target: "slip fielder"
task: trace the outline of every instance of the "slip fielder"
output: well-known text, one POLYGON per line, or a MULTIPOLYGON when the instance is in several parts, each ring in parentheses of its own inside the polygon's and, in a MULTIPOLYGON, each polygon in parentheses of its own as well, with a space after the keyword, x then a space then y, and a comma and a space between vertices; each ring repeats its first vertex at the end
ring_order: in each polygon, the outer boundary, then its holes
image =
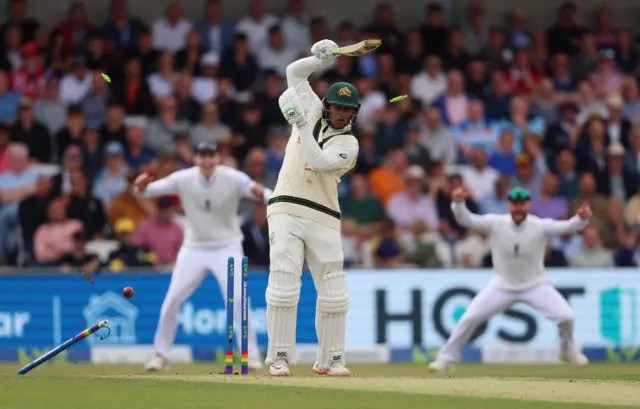
MULTIPOLYGON (((154 341, 156 355, 145 365, 148 371, 168 370, 170 351, 175 339, 181 305, 199 286, 209 272, 213 273, 225 299, 227 287, 227 257, 241 258, 243 254, 242 244, 243 238, 237 213, 239 201, 244 198, 267 201, 272 191, 263 187, 238 170, 217 164, 219 160, 215 144, 203 142, 196 146, 195 166, 175 172, 164 178, 152 182, 148 175, 142 174, 134 182, 137 193, 147 197, 166 195, 179 195, 186 215, 185 239, 178 254, 167 293, 161 309, 159 322, 154 341)), ((257 369, 261 367, 255 327, 249 322, 248 346, 249 369, 257 369)), ((241 320, 241 303, 234 303, 234 317, 237 325, 241 320)), ((241 294, 241 275, 235 274, 235 294, 241 294)), ((252 320, 250 306, 248 320, 252 320)), ((241 326, 236 325, 239 334, 241 326)), ((242 337, 237 336, 238 343, 242 337)))
POLYGON ((289 364, 295 363, 296 315, 300 292, 302 268, 305 257, 310 268, 317 292, 316 319, 315 323, 319 346, 313 371, 318 374, 334 376, 347 376, 351 374, 345 366, 345 323, 349 300, 345 273, 343 269, 343 255, 340 230, 341 226, 337 189, 340 178, 355 165, 358 153, 358 142, 351 132, 360 106, 358 92, 353 85, 343 82, 331 84, 323 101, 314 93, 307 79, 317 69, 330 66, 336 60, 332 52, 339 47, 331 40, 322 40, 312 46, 312 56, 294 62, 285 69, 289 88, 279 98, 280 109, 293 128, 287 147, 283 166, 268 206, 268 219, 271 244, 270 253, 270 276, 266 293, 268 344, 266 362, 270 367, 270 374, 276 376, 289 376, 289 364))
POLYGON ((522 188, 514 188, 507 194, 509 214, 503 215, 492 214, 482 215, 471 214, 464 203, 471 193, 465 187, 454 190, 452 209, 457 222, 466 227, 485 233, 489 237, 494 273, 491 281, 487 287, 474 297, 470 304, 435 361, 428 366, 431 371, 442 372, 451 369, 456 358, 477 327, 493 316, 509 309, 515 303, 522 301, 558 325, 562 357, 575 366, 586 366, 589 360, 574 346, 573 335, 574 316, 572 308, 562 296, 548 281, 544 266, 544 256, 547 243, 551 237, 577 232, 586 227, 592 212, 588 205, 581 206, 574 217, 565 221, 545 219, 529 214, 531 208, 529 191, 522 188))

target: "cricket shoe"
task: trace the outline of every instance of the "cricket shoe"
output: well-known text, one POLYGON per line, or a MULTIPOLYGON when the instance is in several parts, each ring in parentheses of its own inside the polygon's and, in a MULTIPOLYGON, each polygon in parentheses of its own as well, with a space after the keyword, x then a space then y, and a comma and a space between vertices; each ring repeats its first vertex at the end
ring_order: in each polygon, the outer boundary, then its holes
POLYGON ((440 360, 436 360, 432 362, 431 362, 428 367, 429 372, 436 373, 444 373, 448 372, 453 371, 454 367, 453 363, 448 361, 440 360))
POLYGON ((145 369, 149 372, 154 372, 167 371, 169 368, 169 361, 165 358, 157 354, 145 365, 145 369))
POLYGON ((285 359, 281 359, 276 361, 271 364, 269 369, 271 377, 272 376, 290 376, 289 366, 288 365, 288 361, 284 360, 285 359))
POLYGON ((263 367, 263 365, 261 361, 259 360, 249 360, 247 366, 248 364, 248 369, 251 371, 257 371, 262 369, 263 367))
POLYGON ((333 376, 338 377, 347 377, 351 375, 350 371, 342 363, 336 362, 332 362, 327 370, 323 370, 319 368, 319 363, 316 361, 313 367, 313 372, 319 375, 333 376))
POLYGON ((583 367, 589 364, 589 360, 580 350, 573 348, 563 354, 563 360, 576 367, 583 367))

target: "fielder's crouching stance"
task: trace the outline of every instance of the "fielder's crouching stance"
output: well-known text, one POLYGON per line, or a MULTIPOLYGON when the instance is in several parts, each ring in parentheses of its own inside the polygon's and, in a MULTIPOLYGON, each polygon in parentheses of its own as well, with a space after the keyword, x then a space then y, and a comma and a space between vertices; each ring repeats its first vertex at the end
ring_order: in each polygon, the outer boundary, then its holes
POLYGON ((278 181, 268 207, 268 216, 270 236, 270 276, 266 293, 268 344, 266 362, 270 367, 271 376, 289 376, 289 364, 295 363, 296 315, 300 292, 302 268, 305 257, 310 268, 317 292, 316 320, 315 324, 319 344, 314 373, 333 376, 347 376, 351 374, 345 366, 345 323, 349 300, 345 274, 343 270, 343 255, 340 230, 341 226, 337 187, 340 177, 354 166, 358 153, 358 143, 350 129, 360 107, 357 89, 349 83, 335 83, 330 86, 323 102, 312 90, 307 79, 315 70, 331 65, 336 58, 331 52, 339 47, 331 40, 322 40, 312 46, 313 56, 301 59, 289 65, 286 69, 288 88, 279 99, 281 111, 293 128, 292 134, 288 142, 283 166, 279 174, 278 181))
POLYGON ((494 275, 489 285, 474 298, 445 345, 440 351, 437 359, 428 366, 431 371, 445 371, 451 368, 460 351, 478 326, 491 317, 508 309, 516 302, 524 302, 558 325, 562 357, 574 366, 585 366, 589 360, 574 346, 573 337, 574 314, 569 304, 555 288, 549 284, 544 267, 544 257, 548 238, 577 232, 586 227, 592 212, 588 205, 581 206, 577 211, 577 215, 566 221, 542 219, 530 214, 530 194, 526 189, 515 188, 508 193, 508 207, 511 214, 501 215, 494 214, 482 215, 472 214, 464 204, 469 195, 467 188, 460 188, 453 192, 452 210, 456 219, 461 225, 488 234, 494 268, 494 275))
MULTIPOLYGON (((186 218, 185 238, 178 254, 167 293, 161 309, 159 322, 154 341, 156 355, 145 365, 148 371, 168 370, 170 352, 173 345, 179 320, 179 312, 182 305, 200 285, 210 271, 216 279, 225 299, 227 288, 227 261, 229 256, 237 260, 243 256, 242 242, 243 238, 237 213, 239 201, 244 198, 267 201, 272 193, 240 171, 219 164, 215 143, 202 142, 196 147, 195 166, 175 172, 164 178, 154 181, 146 174, 140 175, 135 182, 135 188, 138 194, 148 197, 167 195, 179 195, 186 218)), ((260 359, 255 328, 252 324, 252 317, 249 300, 248 318, 249 322, 248 345, 249 369, 259 369, 262 365, 260 359)), ((241 303, 237 301, 234 305, 234 318, 239 334, 241 318, 241 303)), ((235 274, 234 287, 235 294, 241 294, 241 274, 235 274)))

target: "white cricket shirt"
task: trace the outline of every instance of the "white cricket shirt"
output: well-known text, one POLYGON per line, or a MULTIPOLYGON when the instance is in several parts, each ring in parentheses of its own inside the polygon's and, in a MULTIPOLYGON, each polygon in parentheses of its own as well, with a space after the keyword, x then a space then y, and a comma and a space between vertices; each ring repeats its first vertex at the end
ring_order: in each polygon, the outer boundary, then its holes
POLYGON ((143 196, 148 197, 168 195, 176 195, 180 197, 185 214, 186 222, 184 246, 192 248, 204 248, 219 247, 242 242, 243 236, 237 211, 240 200, 244 198, 254 199, 251 189, 255 182, 244 173, 229 167, 218 165, 209 180, 206 180, 197 166, 178 171, 164 178, 150 183, 144 191, 139 193, 143 196))
POLYGON ((581 220, 577 215, 566 221, 545 219, 529 214, 520 225, 514 224, 511 214, 501 215, 495 214, 479 215, 471 213, 464 203, 452 203, 451 208, 457 221, 460 225, 488 234, 494 273, 491 283, 503 289, 513 291, 522 291, 548 280, 544 265, 545 250, 548 240, 552 237, 578 232, 588 225, 588 220, 581 220))

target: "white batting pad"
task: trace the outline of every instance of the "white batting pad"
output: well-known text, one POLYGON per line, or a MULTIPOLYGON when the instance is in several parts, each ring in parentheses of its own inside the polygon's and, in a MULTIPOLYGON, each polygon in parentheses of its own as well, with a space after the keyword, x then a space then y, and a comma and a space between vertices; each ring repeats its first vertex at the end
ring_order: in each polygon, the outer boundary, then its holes
POLYGON ((346 316, 349 303, 349 297, 346 280, 345 272, 341 271, 327 274, 318 281, 318 293, 316 311, 316 328, 318 339, 318 355, 317 357, 319 369, 327 369, 332 362, 339 362, 346 365, 344 350, 345 346, 346 316))
POLYGON ((284 359, 291 363, 295 363, 295 351, 297 308, 299 300, 301 283, 299 275, 291 272, 279 271, 271 271, 269 277, 269 282, 266 292, 268 345, 265 363, 270 365, 279 359, 284 359))

